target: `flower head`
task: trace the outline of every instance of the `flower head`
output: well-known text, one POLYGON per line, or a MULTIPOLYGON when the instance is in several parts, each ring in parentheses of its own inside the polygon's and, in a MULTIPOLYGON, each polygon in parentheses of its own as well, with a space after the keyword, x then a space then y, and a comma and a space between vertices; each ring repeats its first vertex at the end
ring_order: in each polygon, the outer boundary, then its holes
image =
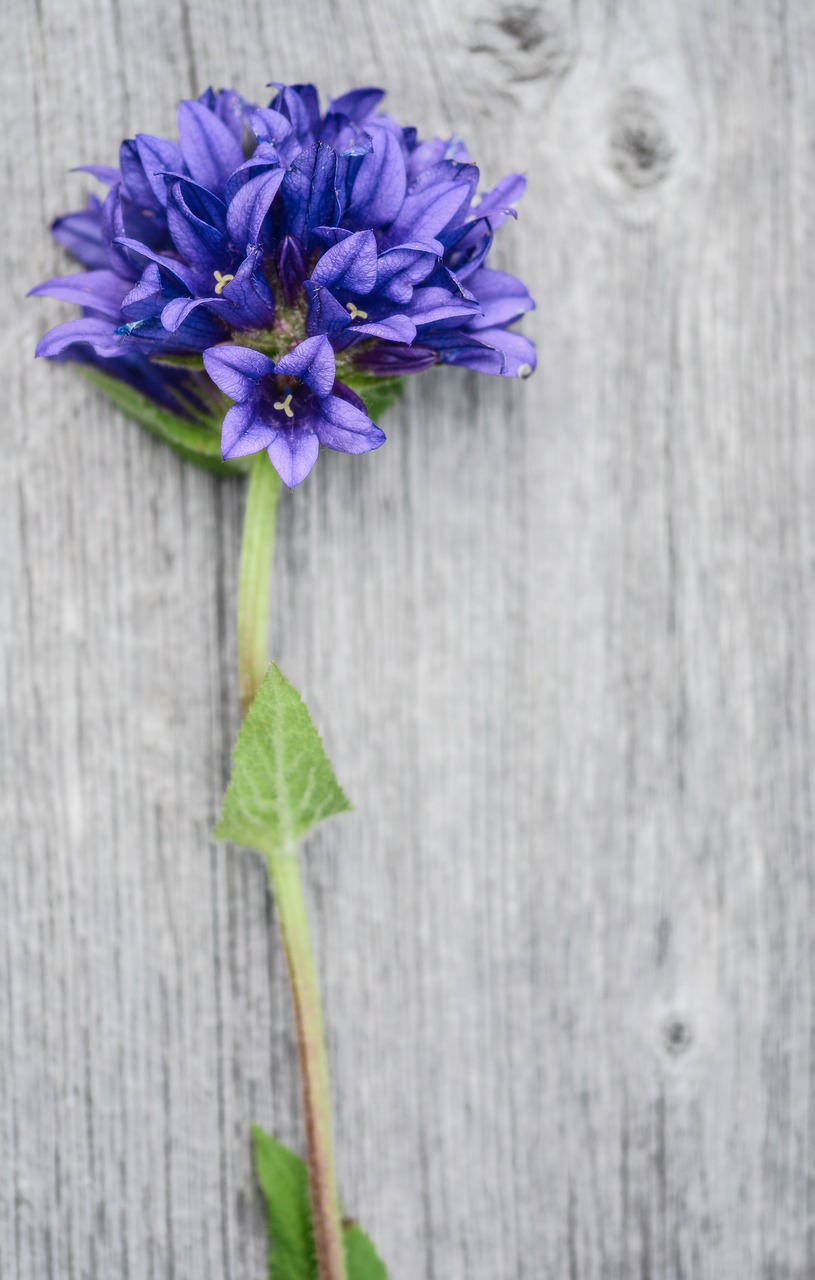
POLYGON ((52 232, 85 269, 47 281, 31 292, 79 304, 82 317, 57 326, 41 340, 36 354, 97 364, 162 406, 190 417, 196 405, 217 403, 216 387, 234 402, 223 419, 222 456, 229 459, 265 449, 285 483, 293 487, 306 477, 322 446, 352 454, 375 449, 385 441, 353 387, 447 363, 505 376, 528 376, 536 365, 534 345, 508 327, 535 305, 520 280, 485 266, 494 235, 524 191, 524 178, 513 174, 473 204, 480 174, 458 139, 425 141, 378 110, 384 92, 373 88, 356 89, 330 102, 324 115, 313 85, 278 86, 268 108, 249 104, 232 91, 208 92, 178 107, 178 142, 142 134, 121 144, 118 168, 89 166, 87 171, 109 188, 104 202, 92 197, 84 210, 56 219, 52 232))

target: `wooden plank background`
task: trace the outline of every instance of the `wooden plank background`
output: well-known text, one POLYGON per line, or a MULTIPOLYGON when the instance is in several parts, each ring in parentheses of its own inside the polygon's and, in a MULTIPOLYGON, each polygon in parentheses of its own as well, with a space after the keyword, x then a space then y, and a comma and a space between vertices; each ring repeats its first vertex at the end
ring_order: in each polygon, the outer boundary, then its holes
POLYGON ((234 611, 242 488, 192 472, 112 411, 70 370, 32 361, 35 339, 69 309, 22 299, 30 285, 65 267, 45 223, 83 200, 87 181, 69 166, 114 159, 121 136, 173 131, 175 102, 214 83, 262 97, 266 81, 314 79, 327 94, 361 82, 387 85, 394 114, 425 132, 462 132, 489 182, 515 168, 531 177, 520 220, 503 232, 497 261, 528 279, 540 305, 526 328, 540 343, 541 369, 526 385, 449 372, 422 377, 385 423, 389 444, 367 459, 325 455, 305 487, 283 501, 273 592, 272 651, 308 700, 357 812, 324 828, 308 845, 308 884, 326 1000, 344 1202, 374 1236, 396 1280, 810 1280, 815 1274, 814 762, 815 686, 815 10, 804 0, 415 0, 197 0, 6 0, 0 49, 3 168, 2 825, 0 868, 0 1274, 4 1280, 257 1280, 265 1274, 264 1222, 250 1164, 249 1122, 300 1143, 292 1027, 280 953, 259 859, 208 842, 237 725, 234 611))

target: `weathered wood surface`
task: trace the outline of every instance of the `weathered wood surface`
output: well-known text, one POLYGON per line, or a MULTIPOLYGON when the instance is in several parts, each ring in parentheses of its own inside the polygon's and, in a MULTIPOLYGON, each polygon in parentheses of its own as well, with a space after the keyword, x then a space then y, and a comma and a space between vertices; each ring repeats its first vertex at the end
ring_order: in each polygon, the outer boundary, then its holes
POLYGON ((371 1231, 397 1280, 747 1280, 815 1277, 815 1116, 813 723, 815 719, 815 11, 804 1, 507 4, 491 0, 166 4, 161 0, 9 0, 2 31, 4 386, 2 489, 3 796, 0 872, 0 1274, 4 1280, 250 1280, 264 1275, 265 1233, 247 1145, 251 1120, 299 1143, 295 1065, 284 973, 259 860, 208 843, 236 727, 234 603, 242 489, 192 472, 108 409, 71 371, 32 362, 34 340, 62 309, 20 299, 64 260, 46 237, 46 220, 81 201, 86 181, 70 165, 115 159, 117 140, 137 130, 173 131, 175 101, 215 82, 259 95, 266 80, 314 78, 329 93, 362 82, 389 85, 393 112, 427 131, 461 131, 490 179, 526 167, 532 180, 520 221, 502 236, 501 261, 533 282, 542 369, 524 386, 455 373, 422 379, 388 420, 388 447, 362 460, 325 455, 305 487, 283 502, 273 601, 273 652, 310 703, 357 811, 310 841, 308 882, 327 1006, 345 1204, 371 1231))

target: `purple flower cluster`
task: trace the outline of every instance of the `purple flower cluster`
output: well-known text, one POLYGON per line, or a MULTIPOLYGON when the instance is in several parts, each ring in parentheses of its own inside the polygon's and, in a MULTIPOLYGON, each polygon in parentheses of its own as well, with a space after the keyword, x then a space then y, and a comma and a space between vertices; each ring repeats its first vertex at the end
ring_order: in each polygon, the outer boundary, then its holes
POLYGON ((198 101, 183 101, 178 110, 179 143, 142 134, 121 144, 119 168, 86 167, 110 189, 103 203, 92 196, 85 210, 57 219, 52 232, 85 269, 44 283, 31 292, 80 304, 82 316, 52 329, 38 345, 37 355, 94 363, 161 406, 185 413, 178 386, 190 394, 188 375, 171 364, 199 365, 199 391, 207 377, 234 403, 223 420, 222 451, 227 460, 266 449, 283 482, 292 487, 305 479, 323 446, 351 453, 367 452, 385 441, 356 391, 379 379, 422 371, 440 362, 505 376, 528 376, 536 365, 534 345, 508 327, 535 304, 519 279, 485 266, 495 230, 510 215, 526 184, 520 175, 510 175, 473 205, 480 173, 458 139, 419 142, 415 131, 378 112, 383 90, 357 89, 331 101, 324 115, 312 85, 279 86, 267 109, 249 104, 232 91, 206 92, 198 101))

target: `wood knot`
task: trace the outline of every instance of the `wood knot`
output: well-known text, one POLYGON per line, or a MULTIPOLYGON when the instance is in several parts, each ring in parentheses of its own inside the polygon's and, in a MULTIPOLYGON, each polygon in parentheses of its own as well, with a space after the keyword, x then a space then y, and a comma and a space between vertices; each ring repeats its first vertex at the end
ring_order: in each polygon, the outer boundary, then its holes
POLYGON ((688 1050, 693 1042, 693 1034, 690 1026, 686 1019, 675 1014, 671 1014, 664 1021, 662 1028, 662 1043, 668 1055, 674 1058, 681 1056, 688 1050))
POLYGON ((522 51, 527 52, 537 47, 546 40, 546 31, 541 11, 537 6, 519 4, 509 6, 497 20, 495 24, 499 31, 510 37, 522 51))
POLYGON ((663 182, 672 168, 676 152, 673 141, 662 119, 658 102, 649 95, 637 90, 630 90, 621 98, 613 117, 610 144, 610 160, 612 169, 627 186, 635 190, 647 190, 663 182))
POLYGON ((471 51, 491 54, 507 68, 515 81, 527 81, 541 78, 561 76, 568 70, 573 60, 570 35, 544 4, 528 2, 505 4, 496 14, 493 5, 485 5, 486 15, 475 19, 475 36, 470 46, 471 51))

